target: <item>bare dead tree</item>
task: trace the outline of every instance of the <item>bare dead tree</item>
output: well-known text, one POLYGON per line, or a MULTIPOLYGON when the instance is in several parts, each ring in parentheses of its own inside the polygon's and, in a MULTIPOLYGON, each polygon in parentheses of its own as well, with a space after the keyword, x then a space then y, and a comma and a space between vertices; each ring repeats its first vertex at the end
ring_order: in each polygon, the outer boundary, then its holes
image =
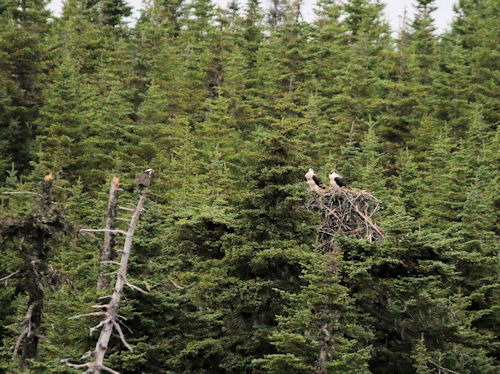
MULTIPOLYGON (((69 233, 70 229, 65 220, 60 210, 53 206, 51 198, 53 183, 53 175, 51 173, 42 179, 42 193, 28 193, 40 198, 38 205, 33 212, 24 216, 11 219, 1 219, 0 224, 0 238, 6 241, 18 241, 23 262, 20 268, 0 280, 7 282, 10 279, 17 282, 17 287, 28 295, 28 308, 24 319, 20 324, 22 330, 15 343, 12 347, 12 360, 15 360, 21 348, 21 370, 23 371, 29 367, 29 360, 37 357, 39 339, 43 337, 41 330, 42 326, 42 317, 44 302, 44 285, 52 281, 51 272, 47 264, 47 257, 53 246, 51 242, 58 233, 69 233)), ((5 194, 17 195, 13 192, 5 194)))
MULTIPOLYGON (((140 192, 140 196, 129 223, 127 231, 108 229, 98 230, 82 229, 81 232, 98 231, 117 233, 125 235, 125 240, 121 254, 121 258, 119 262, 104 260, 113 263, 119 266, 113 293, 107 297, 111 298, 108 304, 96 305, 91 307, 104 310, 70 317, 72 319, 88 316, 98 316, 102 317, 101 321, 95 326, 90 329, 90 335, 95 331, 100 330, 100 334, 97 342, 94 351, 90 352, 91 361, 81 364, 75 364, 71 363, 67 360, 61 360, 67 365, 74 368, 87 368, 86 373, 98 374, 102 371, 113 373, 119 373, 104 365, 104 359, 112 333, 115 329, 118 334, 123 344, 130 351, 134 350, 126 340, 119 323, 119 313, 120 301, 123 295, 124 285, 143 293, 148 293, 141 288, 130 283, 127 277, 127 271, 128 263, 132 247, 135 230, 138 221, 144 209, 144 204, 149 187, 139 184, 140 192)), ((152 169, 148 169, 150 178, 153 172, 152 169)))
POLYGON ((105 227, 104 242, 100 258, 101 260, 97 283, 97 289, 106 289, 109 285, 109 281, 105 275, 106 264, 113 260, 116 232, 112 231, 115 229, 118 209, 118 199, 120 190, 119 185, 119 178, 115 176, 110 185, 108 204, 108 209, 106 223, 105 227))

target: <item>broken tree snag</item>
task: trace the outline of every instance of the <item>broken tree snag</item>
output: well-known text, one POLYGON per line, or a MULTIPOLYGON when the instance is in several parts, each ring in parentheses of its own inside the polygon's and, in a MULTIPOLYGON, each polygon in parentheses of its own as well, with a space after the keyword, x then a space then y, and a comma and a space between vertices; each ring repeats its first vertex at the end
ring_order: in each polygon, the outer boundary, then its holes
POLYGON ((381 202, 368 192, 348 187, 329 189, 320 194, 316 194, 305 206, 309 209, 323 212, 323 216, 320 227, 318 230, 318 242, 322 245, 324 253, 333 251, 336 237, 340 236, 372 241, 383 239, 384 235, 382 231, 374 221, 375 214, 379 211, 381 202))
MULTIPOLYGON (((127 272, 128 262, 132 247, 133 237, 137 223, 142 212, 147 192, 147 187, 141 191, 140 197, 135 210, 132 216, 126 236, 115 285, 114 291, 110 301, 106 309, 107 320, 101 328, 101 332, 95 349, 94 358, 91 368, 102 367, 104 362, 104 358, 114 326, 116 328, 124 345, 132 352, 131 346, 126 341, 117 321, 120 300, 123 294, 123 287, 128 284, 127 277, 127 272)), ((94 369, 94 373, 99 373, 100 369, 94 369)))
POLYGON ((42 194, 40 195, 41 199, 41 207, 47 209, 48 209, 51 204, 51 191, 53 183, 53 173, 48 173, 50 174, 46 175, 42 181, 42 194))
MULTIPOLYGON (((37 355, 44 301, 44 291, 41 284, 40 274, 46 273, 47 265, 45 257, 48 250, 46 243, 47 237, 47 233, 37 229, 34 240, 31 262, 26 268, 27 289, 29 297, 28 304, 29 305, 27 314, 23 323, 26 327, 26 335, 24 336, 21 363, 22 370, 28 369, 29 365, 28 360, 35 358, 37 355)), ((48 216, 51 214, 51 193, 53 182, 53 176, 50 172, 42 181, 42 193, 40 197, 40 210, 48 216)), ((12 359, 14 359, 17 351, 15 351, 12 359)))
POLYGON ((113 249, 115 245, 115 239, 116 233, 111 230, 115 230, 118 207, 118 200, 120 188, 119 187, 119 178, 115 175, 110 185, 107 216, 105 228, 106 231, 104 237, 104 242, 100 258, 101 262, 98 276, 97 285, 97 289, 106 289, 109 285, 109 281, 104 274, 106 261, 112 261, 114 257, 113 249))
MULTIPOLYGON (((148 189, 148 186, 141 186, 139 200, 133 211, 125 237, 123 248, 119 253, 121 253, 114 290, 111 296, 108 304, 95 306, 94 307, 105 309, 103 311, 84 314, 73 318, 77 318, 89 315, 98 315, 102 316, 101 321, 94 327, 90 329, 91 333, 100 329, 100 334, 94 350, 92 353, 92 361, 85 364, 76 364, 80 367, 88 367, 86 372, 96 374, 100 373, 104 371, 115 373, 113 370, 104 366, 104 359, 113 330, 115 330, 123 344, 128 350, 133 351, 133 349, 128 343, 119 324, 119 319, 118 311, 120 306, 120 302, 123 292, 124 286, 128 286, 133 289, 146 293, 147 292, 130 283, 127 279, 127 271, 128 263, 132 247, 134 233, 139 219, 144 209, 144 205, 148 189)), ((71 364, 66 361, 67 365, 77 367, 71 364)), ((151 178, 152 172, 148 173, 151 178)))
POLYGON ((0 243, 14 242, 16 246, 20 248, 19 254, 22 259, 22 264, 19 269, 7 276, 3 277, 2 282, 12 278, 20 292, 24 293, 28 296, 27 311, 24 319, 20 324, 20 332, 12 348, 13 354, 11 359, 15 360, 19 353, 21 357, 20 367, 22 372, 29 367, 29 361, 37 356, 39 339, 44 336, 41 334, 42 324, 42 316, 44 304, 44 287, 52 282, 51 275, 52 271, 48 265, 48 257, 56 242, 58 234, 68 234, 71 230, 58 206, 53 204, 51 200, 51 195, 53 184, 53 176, 51 172, 41 180, 42 193, 35 193, 40 199, 36 207, 31 213, 13 218, 0 219, 0 243))

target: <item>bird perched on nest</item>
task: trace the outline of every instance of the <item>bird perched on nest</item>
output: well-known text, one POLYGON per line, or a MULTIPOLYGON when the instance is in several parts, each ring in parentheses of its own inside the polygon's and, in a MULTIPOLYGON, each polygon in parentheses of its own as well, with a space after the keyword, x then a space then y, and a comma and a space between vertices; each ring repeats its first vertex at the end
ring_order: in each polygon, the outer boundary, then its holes
POLYGON ((154 173, 154 169, 148 169, 143 172, 136 174, 135 178, 137 184, 140 189, 142 189, 146 188, 150 186, 152 174, 154 173))
POLYGON ((345 181, 341 175, 334 169, 330 174, 329 177, 330 182, 333 188, 337 188, 346 187, 347 185, 345 181))
POLYGON ((314 170, 310 167, 308 171, 305 175, 306 180, 311 190, 312 191, 317 192, 325 189, 325 185, 324 184, 319 176, 315 174, 314 170))

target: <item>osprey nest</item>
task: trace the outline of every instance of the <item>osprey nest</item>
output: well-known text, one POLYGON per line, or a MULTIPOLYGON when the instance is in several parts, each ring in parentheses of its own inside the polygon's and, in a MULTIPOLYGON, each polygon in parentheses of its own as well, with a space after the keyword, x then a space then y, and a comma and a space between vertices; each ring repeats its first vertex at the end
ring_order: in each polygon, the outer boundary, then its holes
POLYGON ((381 240, 384 236, 382 231, 373 220, 373 217, 380 208, 381 201, 377 199, 371 194, 365 191, 347 187, 341 188, 328 188, 314 193, 315 196, 307 203, 306 208, 312 210, 324 212, 320 227, 318 231, 318 240, 323 246, 325 252, 329 252, 334 249, 335 239, 338 236, 355 238, 370 241, 381 240))

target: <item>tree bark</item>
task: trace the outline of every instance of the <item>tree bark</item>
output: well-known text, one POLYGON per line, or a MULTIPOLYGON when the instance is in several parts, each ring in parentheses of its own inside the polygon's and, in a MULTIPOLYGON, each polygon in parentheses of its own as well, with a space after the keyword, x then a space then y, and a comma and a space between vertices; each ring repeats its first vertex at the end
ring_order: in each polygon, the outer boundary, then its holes
MULTIPOLYGON (((44 301, 44 294, 41 276, 46 273, 47 266, 46 261, 46 253, 48 249, 46 246, 46 233, 42 230, 36 230, 34 241, 33 249, 30 256, 26 256, 25 261, 25 266, 27 270, 25 275, 27 292, 29 297, 28 304, 28 312, 24 323, 26 332, 23 340, 21 362, 21 370, 23 371, 29 368, 29 360, 35 358, 37 355, 44 301)), ((52 174, 49 179, 47 176, 42 182, 42 193, 40 196, 40 209, 43 214, 48 214, 51 208, 52 174)), ((30 252, 27 248, 25 254, 30 252)))
POLYGON ((89 371, 95 374, 99 374, 104 366, 104 357, 106 353, 113 329, 116 328, 125 346, 130 350, 132 349, 125 340, 117 319, 120 301, 123 294, 123 289, 125 285, 131 286, 127 279, 127 270, 129 258, 131 252, 133 237, 138 220, 143 210, 144 202, 146 197, 147 189, 143 189, 141 194, 128 228, 116 280, 113 294, 109 303, 106 308, 105 319, 101 329, 100 335, 94 353, 94 360, 90 365, 89 371))
MULTIPOLYGON (((97 283, 97 289, 106 289, 109 285, 109 281, 104 274, 105 274, 105 261, 112 261, 114 257, 113 248, 114 250, 116 232, 106 231, 104 238, 104 244, 101 253, 100 260, 101 260, 97 283)), ((119 181, 118 177, 114 177, 110 185, 108 204, 108 212, 106 222, 105 230, 114 230, 115 228, 118 208, 119 185, 119 181)))

